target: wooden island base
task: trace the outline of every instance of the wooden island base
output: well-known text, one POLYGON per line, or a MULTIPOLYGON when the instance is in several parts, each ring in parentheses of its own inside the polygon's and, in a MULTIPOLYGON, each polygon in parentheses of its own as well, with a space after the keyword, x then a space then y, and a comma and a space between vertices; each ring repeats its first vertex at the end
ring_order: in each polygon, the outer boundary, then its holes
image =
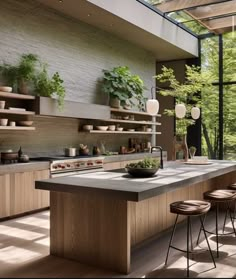
POLYGON ((50 219, 51 233, 50 239, 51 243, 50 250, 50 254, 66 258, 77 260, 82 263, 101 267, 128 274, 130 270, 131 252, 131 248, 140 243, 164 231, 173 225, 175 216, 169 213, 169 204, 177 200, 198 199, 202 200, 202 195, 205 191, 220 188, 225 188, 236 181, 236 170, 195 184, 186 186, 137 202, 122 200, 111 197, 100 195, 96 192, 93 193, 84 191, 78 193, 50 192, 51 215, 50 219))

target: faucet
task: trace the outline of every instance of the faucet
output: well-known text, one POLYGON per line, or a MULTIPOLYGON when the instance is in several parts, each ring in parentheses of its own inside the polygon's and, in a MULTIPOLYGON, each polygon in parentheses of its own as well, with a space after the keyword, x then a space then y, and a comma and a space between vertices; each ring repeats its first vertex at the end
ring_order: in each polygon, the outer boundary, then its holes
POLYGON ((160 161, 160 168, 163 169, 164 168, 163 161, 163 150, 161 146, 153 146, 151 149, 151 153, 153 153, 153 150, 158 149, 160 150, 160 156, 161 154, 160 158, 161 156, 160 161))

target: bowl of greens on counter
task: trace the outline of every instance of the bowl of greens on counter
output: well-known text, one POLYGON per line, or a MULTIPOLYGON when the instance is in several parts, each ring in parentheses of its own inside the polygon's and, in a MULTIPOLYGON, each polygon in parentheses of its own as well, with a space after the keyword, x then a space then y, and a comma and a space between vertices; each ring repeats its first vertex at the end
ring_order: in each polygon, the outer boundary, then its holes
POLYGON ((154 158, 147 157, 140 161, 136 163, 133 163, 127 164, 125 168, 127 172, 131 175, 135 177, 150 177, 154 175, 158 170, 160 166, 160 162, 158 159, 154 158))

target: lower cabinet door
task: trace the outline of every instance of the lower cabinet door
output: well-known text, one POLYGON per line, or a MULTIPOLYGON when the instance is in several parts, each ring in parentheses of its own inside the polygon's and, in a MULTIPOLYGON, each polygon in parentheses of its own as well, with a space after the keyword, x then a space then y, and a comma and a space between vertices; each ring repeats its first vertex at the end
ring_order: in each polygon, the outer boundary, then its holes
POLYGON ((8 174, 3 174, 5 175, 0 175, 0 218, 2 218, 10 216, 10 175, 8 174))

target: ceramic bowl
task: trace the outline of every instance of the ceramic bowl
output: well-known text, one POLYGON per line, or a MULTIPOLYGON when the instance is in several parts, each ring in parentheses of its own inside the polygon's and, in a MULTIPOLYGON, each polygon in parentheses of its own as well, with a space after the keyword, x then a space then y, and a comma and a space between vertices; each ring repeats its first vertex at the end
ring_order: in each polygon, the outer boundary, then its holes
POLYGON ((26 121, 18 121, 18 124, 21 126, 29 126, 27 127, 32 126, 33 122, 33 121, 26 120, 28 121, 24 120, 26 121))
POLYGON ((146 128, 146 132, 152 132, 152 128, 146 128))
POLYGON ((126 171, 132 176, 137 177, 150 177, 154 175, 155 175, 159 168, 136 168, 126 167, 126 171))
POLYGON ((96 129, 102 131, 106 131, 108 128, 108 126, 96 126, 96 129))
POLYGON ((83 125, 83 130, 88 131, 93 130, 93 125, 83 125))
POLYGON ((109 131, 115 131, 116 127, 115 125, 109 125, 108 128, 109 131))
POLYGON ((0 86, 0 91, 7 92, 12 92, 12 87, 4 86, 0 86))
POLYGON ((116 130, 119 131, 123 131, 124 128, 122 127, 117 127, 116 130))

